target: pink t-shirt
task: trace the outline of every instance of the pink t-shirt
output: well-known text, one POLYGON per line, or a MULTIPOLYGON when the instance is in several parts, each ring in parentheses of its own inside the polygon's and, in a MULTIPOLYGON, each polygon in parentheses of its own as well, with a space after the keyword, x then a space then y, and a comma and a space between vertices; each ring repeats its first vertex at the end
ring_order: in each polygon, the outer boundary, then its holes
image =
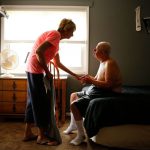
POLYGON ((59 48, 59 44, 61 36, 59 32, 55 30, 51 30, 53 31, 48 31, 43 33, 36 41, 32 49, 32 50, 29 55, 27 60, 27 64, 26 71, 32 73, 43 73, 44 71, 44 70, 41 66, 36 56, 36 51, 41 44, 46 41, 50 42, 53 45, 45 51, 45 59, 47 64, 55 57, 58 52, 59 48))

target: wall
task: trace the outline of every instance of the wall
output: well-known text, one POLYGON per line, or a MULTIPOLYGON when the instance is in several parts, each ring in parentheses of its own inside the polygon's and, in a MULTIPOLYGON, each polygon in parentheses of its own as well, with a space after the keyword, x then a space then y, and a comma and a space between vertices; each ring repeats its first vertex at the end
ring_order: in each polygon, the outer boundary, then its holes
MULTIPOLYGON (((120 66, 124 80, 124 84, 133 85, 150 85, 150 69, 149 65, 150 49, 150 34, 146 33, 142 21, 142 31, 138 32, 135 29, 135 8, 140 4, 142 11, 141 17, 150 17, 150 10, 149 8, 150 4, 150 0, 21 0, 0 0, 0 4, 28 4, 41 5, 39 4, 46 5, 53 5, 57 4, 60 5, 90 5, 90 34, 89 36, 90 40, 89 46, 90 44, 89 63, 89 74, 95 75, 99 65, 92 55, 92 50, 99 41, 105 40, 111 42, 112 46, 112 55, 118 62, 120 66)), ((70 77, 69 78, 67 84, 68 94, 67 92, 68 101, 71 92, 81 89, 80 83, 70 77)))
MULTIPOLYGON (((150 33, 149 35, 146 33, 142 23, 142 31, 138 32, 135 29, 135 9, 139 4, 142 8, 142 17, 150 16, 150 10, 149 8, 150 4, 150 0, 140 0, 142 1, 134 0, 95 0, 93 6, 90 10, 90 48, 92 49, 98 41, 105 40, 112 42, 112 56, 117 59, 122 71, 124 82, 124 84, 137 85, 150 85, 150 70, 148 64, 149 64, 150 48, 150 33)), ((95 73, 96 69, 91 66, 96 63, 92 55, 91 49, 90 51, 90 64, 89 73, 95 73)))

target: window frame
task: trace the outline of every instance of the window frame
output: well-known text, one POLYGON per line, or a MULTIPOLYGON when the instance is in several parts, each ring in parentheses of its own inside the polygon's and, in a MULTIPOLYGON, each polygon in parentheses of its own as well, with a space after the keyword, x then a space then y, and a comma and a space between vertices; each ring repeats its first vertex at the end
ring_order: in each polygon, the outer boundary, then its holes
MULTIPOLYGON (((59 42, 62 43, 81 43, 86 45, 86 47, 84 53, 81 51, 82 54, 80 55, 85 55, 86 56, 82 58, 82 68, 79 70, 78 68, 68 67, 68 68, 74 72, 78 73, 79 74, 83 74, 88 73, 88 57, 89 53, 88 48, 89 50, 89 6, 42 6, 36 5, 38 6, 26 5, 7 5, 3 6, 7 12, 8 9, 9 10, 34 10, 50 10, 66 10, 66 7, 68 11, 71 10, 76 10, 81 11, 79 10, 84 10, 86 11, 87 29, 87 36, 85 40, 85 41, 74 41, 70 40, 71 41, 64 40, 59 42), (82 70, 84 71, 81 71, 82 70)), ((3 19, 5 19, 1 17, 1 50, 4 49, 4 28, 3 19)), ((23 42, 28 43, 33 43, 34 40, 23 40, 23 42)), ((6 40, 7 43, 20 42, 21 42, 21 40, 17 41, 19 40, 8 41, 6 40)), ((65 72, 61 72, 61 74, 65 74, 65 72)), ((23 73, 18 73, 21 74, 25 74, 23 73)), ((15 72, 11 72, 14 73, 15 75, 15 72)), ((10 72, 12 71, 7 71, 10 72)))

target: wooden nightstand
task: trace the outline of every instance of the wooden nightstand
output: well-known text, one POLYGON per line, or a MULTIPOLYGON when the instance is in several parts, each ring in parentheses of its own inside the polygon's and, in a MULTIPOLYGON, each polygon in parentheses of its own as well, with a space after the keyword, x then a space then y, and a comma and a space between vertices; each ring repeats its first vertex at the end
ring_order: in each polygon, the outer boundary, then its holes
POLYGON ((25 77, 17 77, 13 78, 0 78, 0 115, 9 115, 13 116, 24 115, 26 103, 27 97, 27 82, 25 77))
MULTIPOLYGON (((26 77, 14 77, 12 78, 0 78, 0 116, 10 116, 14 117, 19 116, 24 116, 26 104, 27 98, 27 81, 26 77)), ((58 88, 58 84, 56 84, 56 90, 58 93, 57 89, 61 90, 60 91, 60 102, 58 107, 59 115, 59 121, 63 124, 65 121, 66 103, 66 86, 67 76, 61 76, 60 79, 60 87, 58 88)), ((58 82, 57 78, 56 81, 57 82, 58 82)))

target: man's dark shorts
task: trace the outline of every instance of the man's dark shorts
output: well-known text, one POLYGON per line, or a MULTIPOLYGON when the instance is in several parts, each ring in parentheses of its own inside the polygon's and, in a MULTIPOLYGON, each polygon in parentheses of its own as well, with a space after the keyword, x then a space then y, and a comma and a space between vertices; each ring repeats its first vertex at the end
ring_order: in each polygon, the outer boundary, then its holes
POLYGON ((80 98, 78 100, 74 102, 74 103, 79 110, 81 114, 82 117, 85 117, 86 111, 89 105, 90 101, 91 101, 96 98, 99 98, 111 96, 117 93, 110 91, 112 90, 107 90, 100 88, 97 87, 93 85, 92 85, 88 87, 83 89, 81 92, 77 92, 77 96, 80 98))

